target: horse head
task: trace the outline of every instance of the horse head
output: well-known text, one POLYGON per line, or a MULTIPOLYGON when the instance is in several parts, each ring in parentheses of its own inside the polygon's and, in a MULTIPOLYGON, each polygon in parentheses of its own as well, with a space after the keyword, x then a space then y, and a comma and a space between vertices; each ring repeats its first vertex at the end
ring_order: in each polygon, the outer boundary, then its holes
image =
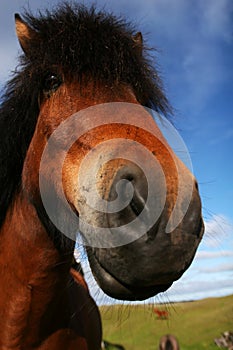
POLYGON ((107 17, 93 10, 79 9, 78 14, 67 5, 52 17, 36 18, 26 14, 24 20, 16 15, 16 28, 19 41, 23 49, 24 77, 29 86, 24 85, 29 96, 33 87, 36 92, 34 99, 38 104, 38 116, 34 132, 29 144, 22 171, 22 186, 46 228, 54 230, 56 238, 63 235, 74 240, 77 231, 81 232, 93 273, 101 288, 112 297, 131 300, 144 299, 166 290, 181 276, 191 263, 203 233, 203 222, 201 212, 201 203, 196 180, 190 171, 181 161, 169 145, 152 115, 151 108, 158 112, 167 113, 168 103, 162 91, 161 84, 156 71, 151 68, 141 34, 136 34, 125 24, 111 16, 107 17))

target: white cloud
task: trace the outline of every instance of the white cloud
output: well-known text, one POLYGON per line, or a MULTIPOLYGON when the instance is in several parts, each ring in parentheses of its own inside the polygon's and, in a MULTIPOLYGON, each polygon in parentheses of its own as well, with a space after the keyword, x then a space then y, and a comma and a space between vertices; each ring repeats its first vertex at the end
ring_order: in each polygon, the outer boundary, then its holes
MULTIPOLYGON (((233 272, 233 263, 224 263, 226 264, 221 264, 211 267, 201 268, 199 271, 199 272, 204 273, 211 273, 228 272, 233 272)), ((233 257, 233 253, 231 256, 233 257)), ((233 283, 232 286, 233 288, 233 283)))
POLYGON ((213 215, 210 220, 206 221, 205 222, 205 233, 203 239, 203 246, 208 247, 214 247, 221 246, 223 241, 233 236, 233 223, 226 217, 223 215, 219 214, 217 215, 213 215))
MULTIPOLYGON (((173 38, 177 43, 177 47, 174 46, 174 54, 180 58, 180 76, 175 76, 176 83, 179 84, 179 79, 181 80, 182 98, 182 107, 191 108, 198 114, 208 103, 210 98, 216 95, 220 88, 224 83, 233 73, 232 69, 224 63, 224 51, 227 43, 231 43, 233 39, 232 22, 232 10, 233 4, 231 0, 215 1, 210 0, 204 1, 199 0, 194 3, 190 2, 185 3, 178 1, 172 3, 181 5, 178 8, 178 15, 179 21, 174 23, 174 17, 176 17, 177 11, 171 12, 169 10, 161 17, 160 21, 166 24, 167 35, 169 39, 173 38), (183 98, 184 89, 186 98, 183 98)), ((176 69, 179 69, 177 58, 176 69)))
POLYGON ((201 1, 200 4, 201 9, 200 13, 204 19, 203 23, 202 30, 208 37, 212 36, 213 37, 225 40, 227 43, 231 43, 233 39, 232 22, 233 6, 233 2, 230 0, 226 0, 216 1, 208 0, 206 1, 201 1))
MULTIPOLYGON (((188 283, 186 283, 174 284, 174 291, 178 292, 179 291, 183 291, 181 292, 186 293, 190 292, 191 295, 197 293, 201 291, 219 290, 219 284, 217 280, 213 280, 209 281, 210 280, 205 281, 201 280, 195 280, 188 283)), ((228 288, 232 288, 233 291, 233 281, 228 279, 224 279, 226 280, 221 280, 221 287, 228 288)), ((171 291, 172 293, 172 288, 171 291)))
POLYGON ((172 287, 165 293, 165 299, 167 296, 168 300, 175 301, 200 299, 210 297, 217 297, 232 294, 233 290, 233 277, 232 279, 212 280, 205 280, 207 281, 199 280, 193 280, 188 282, 190 283, 184 282, 179 281, 174 283, 172 287))
POLYGON ((198 111, 206 104, 210 96, 215 94, 220 84, 224 81, 225 77, 225 68, 222 64, 219 51, 219 47, 214 45, 202 39, 200 34, 200 38, 197 42, 190 43, 186 49, 186 52, 183 59, 183 66, 184 80, 186 83, 188 88, 188 92, 187 96, 191 96, 187 100, 188 104, 195 105, 195 109, 198 111))
POLYGON ((213 259, 227 257, 233 257, 233 251, 213 251, 215 252, 209 251, 198 251, 196 255, 196 259, 213 259))

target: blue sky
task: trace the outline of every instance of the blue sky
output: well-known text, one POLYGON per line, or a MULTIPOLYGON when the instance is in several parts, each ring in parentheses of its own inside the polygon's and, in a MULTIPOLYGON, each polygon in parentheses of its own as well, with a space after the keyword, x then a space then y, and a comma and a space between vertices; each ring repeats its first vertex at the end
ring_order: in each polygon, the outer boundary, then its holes
MULTIPOLYGON (((206 234, 191 267, 177 283, 168 292, 153 299, 162 301, 200 298, 212 296, 219 296, 233 293, 233 174, 233 63, 233 2, 229 0, 126 0, 96 0, 97 6, 124 16, 135 23, 137 27, 143 34, 149 46, 157 48, 156 62, 159 66, 168 97, 175 110, 174 123, 185 142, 189 150, 192 160, 194 172, 198 180, 203 203, 203 213, 206 225, 206 234)), ((33 9, 50 7, 59 1, 39 1, 10 0, 0 3, 0 21, 0 87, 4 84, 10 72, 16 66, 16 58, 19 48, 15 34, 13 16, 14 12, 22 12, 22 7, 28 4, 33 9)), ((111 300, 102 295, 90 277, 90 283, 93 294, 99 301, 106 302, 111 300)), ((82 1, 87 5, 91 2, 82 1)))

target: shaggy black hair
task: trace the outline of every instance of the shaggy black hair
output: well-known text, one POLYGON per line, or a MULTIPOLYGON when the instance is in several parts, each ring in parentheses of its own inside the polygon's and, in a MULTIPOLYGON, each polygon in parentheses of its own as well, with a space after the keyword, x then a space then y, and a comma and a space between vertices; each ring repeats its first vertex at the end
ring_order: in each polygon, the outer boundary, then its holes
POLYGON ((87 8, 82 5, 72 4, 65 2, 57 7, 53 12, 46 11, 35 17, 28 11, 24 12, 23 19, 36 33, 36 37, 28 43, 27 54, 20 57, 20 67, 13 78, 7 85, 0 111, 0 225, 4 219, 6 211, 21 183, 21 175, 25 156, 34 132, 39 112, 38 97, 43 89, 43 82, 46 74, 56 66, 61 68, 64 76, 69 76, 81 83, 83 77, 112 86, 119 84, 129 85, 140 103, 166 115, 169 110, 169 104, 163 92, 161 82, 156 71, 152 67, 145 48, 141 51, 133 38, 135 31, 133 27, 125 21, 103 11, 98 11, 93 7, 87 8))

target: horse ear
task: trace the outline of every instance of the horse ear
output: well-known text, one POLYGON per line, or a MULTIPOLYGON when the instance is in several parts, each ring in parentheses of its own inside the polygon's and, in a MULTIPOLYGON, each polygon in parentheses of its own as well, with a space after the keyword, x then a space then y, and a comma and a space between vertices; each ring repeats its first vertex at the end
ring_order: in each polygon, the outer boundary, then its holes
POLYGON ((27 23, 23 21, 19 14, 15 14, 15 23, 16 33, 21 47, 27 56, 28 50, 29 42, 37 37, 37 33, 32 29, 28 25, 27 23))
POLYGON ((137 32, 133 37, 132 35, 132 38, 134 42, 137 49, 139 49, 141 54, 142 54, 143 41, 143 37, 141 32, 137 32))

